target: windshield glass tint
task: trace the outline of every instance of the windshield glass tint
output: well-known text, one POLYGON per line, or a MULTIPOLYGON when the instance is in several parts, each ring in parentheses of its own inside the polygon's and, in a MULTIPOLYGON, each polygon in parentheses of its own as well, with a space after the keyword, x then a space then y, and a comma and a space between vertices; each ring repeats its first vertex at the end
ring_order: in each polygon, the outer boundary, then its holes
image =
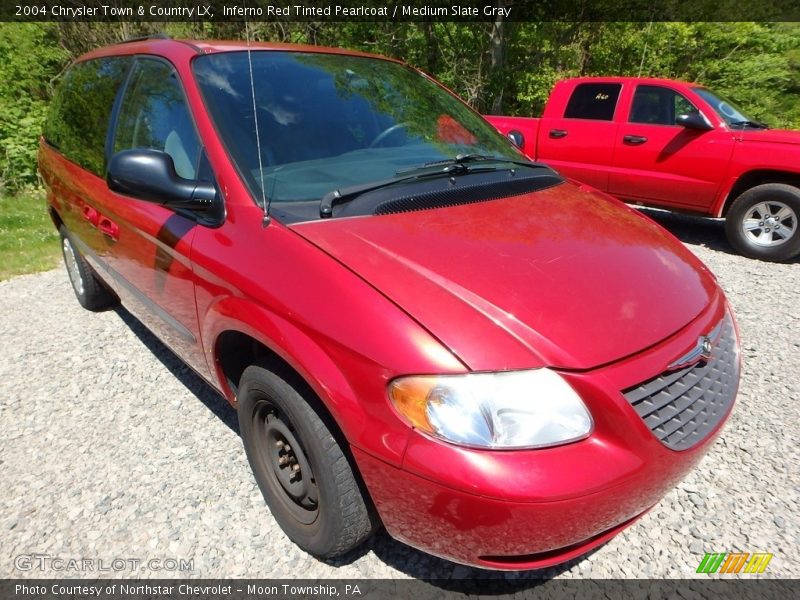
POLYGON ((329 191, 397 176, 398 170, 468 152, 520 160, 519 152, 476 113, 428 79, 405 66, 385 60, 329 54, 252 51, 253 85, 252 92, 247 52, 220 53, 197 57, 192 66, 210 113, 229 152, 257 200, 261 199, 261 181, 255 124, 257 119, 265 193, 274 203, 318 200, 329 191))
POLYGON ((711 105, 715 112, 725 121, 728 126, 734 126, 754 121, 744 114, 731 102, 704 88, 694 88, 695 92, 711 105))

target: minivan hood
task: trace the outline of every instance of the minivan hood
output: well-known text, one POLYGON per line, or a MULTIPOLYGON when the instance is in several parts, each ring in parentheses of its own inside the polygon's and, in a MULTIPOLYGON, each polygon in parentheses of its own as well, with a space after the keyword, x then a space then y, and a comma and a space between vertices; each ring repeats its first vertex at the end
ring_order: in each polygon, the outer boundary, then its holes
POLYGON ((430 331, 472 370, 492 370, 552 366, 576 369, 591 368, 630 355, 672 335, 702 312, 716 292, 716 283, 707 270, 682 244, 651 220, 614 199, 570 182, 549 189, 500 200, 390 215, 321 220, 293 225, 292 229, 354 271, 430 331))

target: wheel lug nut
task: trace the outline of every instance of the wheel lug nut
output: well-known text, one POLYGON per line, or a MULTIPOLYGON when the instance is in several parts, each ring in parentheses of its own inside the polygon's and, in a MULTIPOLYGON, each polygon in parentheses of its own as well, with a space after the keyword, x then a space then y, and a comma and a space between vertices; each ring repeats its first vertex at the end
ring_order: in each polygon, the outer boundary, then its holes
POLYGON ((287 457, 285 456, 279 457, 278 464, 282 466, 286 465, 289 461, 287 457))
POLYGON ((293 466, 292 464, 292 471, 296 473, 300 470, 300 466, 298 464, 294 464, 293 466))

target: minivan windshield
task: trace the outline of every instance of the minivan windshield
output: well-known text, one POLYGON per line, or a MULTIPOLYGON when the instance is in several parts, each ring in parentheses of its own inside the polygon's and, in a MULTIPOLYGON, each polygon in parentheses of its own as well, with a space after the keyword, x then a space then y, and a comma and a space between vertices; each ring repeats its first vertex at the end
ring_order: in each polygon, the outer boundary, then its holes
POLYGON ((202 55, 193 61, 193 70, 210 114, 229 153, 257 201, 261 201, 262 179, 266 197, 273 202, 300 202, 319 199, 332 190, 398 177, 400 171, 469 153, 514 160, 523 158, 513 145, 480 116, 435 83, 407 66, 386 60, 345 55, 264 50, 252 50, 252 89, 247 51, 202 55), (260 146, 262 174, 259 167, 258 139, 260 146))

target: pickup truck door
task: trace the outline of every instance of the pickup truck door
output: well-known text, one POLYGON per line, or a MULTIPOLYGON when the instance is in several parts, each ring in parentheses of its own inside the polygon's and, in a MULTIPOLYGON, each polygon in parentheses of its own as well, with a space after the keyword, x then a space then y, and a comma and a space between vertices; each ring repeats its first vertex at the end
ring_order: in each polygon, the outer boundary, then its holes
POLYGON ((579 83, 573 90, 561 116, 548 116, 547 111, 540 121, 537 159, 552 166, 562 174, 605 191, 608 187, 614 142, 619 124, 614 119, 622 87, 621 83, 579 83))
POLYGON ((675 119, 679 114, 702 113, 694 103, 678 90, 667 85, 637 84, 627 114, 617 133, 608 192, 625 199, 651 204, 702 211, 710 211, 732 154, 735 142, 732 134, 723 128, 716 128, 706 131, 687 128, 676 124, 675 119))
MULTIPOLYGON (((201 347, 195 299, 194 280, 190 256, 197 221, 158 204, 117 194, 104 185, 99 206, 102 232, 113 249, 108 255, 108 269, 117 292, 123 299, 127 308, 174 351, 199 373, 207 376, 207 366, 201 347)), ((126 149, 141 148, 161 150, 172 156, 178 174, 188 180, 196 177, 201 154, 201 146, 179 78, 173 67, 163 59, 137 57, 123 94, 118 103, 115 130, 109 144, 109 156, 126 149)))

